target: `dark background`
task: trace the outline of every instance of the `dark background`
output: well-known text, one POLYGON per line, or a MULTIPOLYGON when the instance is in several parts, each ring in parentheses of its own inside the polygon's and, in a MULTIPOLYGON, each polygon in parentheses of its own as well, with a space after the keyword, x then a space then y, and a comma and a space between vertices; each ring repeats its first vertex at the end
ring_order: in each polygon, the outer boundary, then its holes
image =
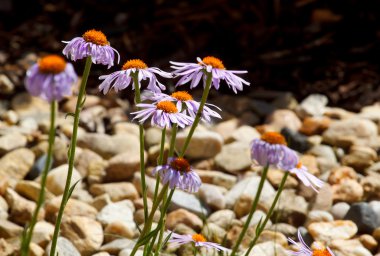
MULTIPOLYGON (((228 69, 244 69, 250 71, 246 77, 251 83, 250 91, 253 95, 256 90, 270 90, 291 91, 299 100, 311 93, 324 93, 330 98, 330 105, 336 105, 352 110, 358 110, 363 105, 370 104, 378 100, 380 95, 379 78, 380 1, 370 0, 252 0, 209 0, 205 1, 159 0, 142 1, 136 0, 93 1, 87 0, 48 1, 36 0, 22 1, 0 0, 0 52, 4 55, 0 58, 1 72, 9 72, 8 68, 33 51, 39 56, 48 53, 60 53, 64 46, 61 42, 83 34, 86 30, 94 28, 102 30, 107 36, 113 47, 119 50, 122 57, 121 63, 132 58, 142 58, 149 66, 157 66, 165 70, 169 69, 169 60, 194 62, 196 57, 211 55, 221 58, 228 69)), ((110 73, 101 66, 97 65, 92 73, 93 81, 101 74, 110 73)), ((83 67, 82 63, 75 63, 79 75, 83 67)), ((223 93, 231 93, 226 88, 223 93)), ((111 71, 119 69, 116 65, 111 71)))

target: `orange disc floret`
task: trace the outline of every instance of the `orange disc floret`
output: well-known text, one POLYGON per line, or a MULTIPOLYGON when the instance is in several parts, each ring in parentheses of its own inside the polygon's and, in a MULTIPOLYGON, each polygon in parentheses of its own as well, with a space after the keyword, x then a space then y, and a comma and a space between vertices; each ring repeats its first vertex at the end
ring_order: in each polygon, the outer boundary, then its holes
POLYGON ((60 73, 65 70, 66 64, 66 62, 63 57, 56 55, 49 55, 42 58, 38 61, 38 66, 39 70, 41 73, 52 74, 56 74, 60 73))
POLYGON ((298 162, 296 166, 297 170, 298 169, 302 167, 302 163, 300 162, 298 162))
POLYGON ((170 95, 180 101, 184 101, 193 100, 193 97, 186 91, 176 91, 178 92, 174 92, 170 95))
POLYGON ((160 101, 162 102, 158 102, 156 106, 157 109, 162 110, 167 113, 177 113, 178 111, 178 110, 174 103, 170 101, 160 101))
POLYGON ((179 158, 174 159, 170 164, 171 167, 176 170, 183 173, 187 173, 191 171, 190 165, 188 161, 185 159, 181 157, 177 157, 179 158))
POLYGON ((224 69, 225 69, 225 66, 224 66, 222 61, 219 59, 215 57, 209 56, 205 57, 204 57, 202 61, 207 65, 209 65, 213 67, 213 68, 224 69))
POLYGON ((326 249, 320 250, 322 249, 316 249, 318 250, 313 250, 313 252, 312 256, 331 256, 330 252, 326 249))
POLYGON ((261 135, 261 140, 262 140, 268 143, 272 144, 276 144, 287 145, 286 141, 284 135, 283 137, 280 133, 274 132, 265 132, 265 133, 261 135))
POLYGON ((122 68, 123 70, 132 69, 130 68, 144 69, 148 67, 146 64, 146 63, 139 59, 132 59, 125 62, 125 63, 122 68))
POLYGON ((205 237, 203 235, 199 234, 196 234, 192 235, 192 237, 193 241, 198 242, 205 242, 207 241, 205 237))
POLYGON ((86 42, 90 42, 101 46, 108 45, 109 43, 105 35, 100 31, 93 29, 91 30, 89 30, 82 35, 82 37, 86 42))

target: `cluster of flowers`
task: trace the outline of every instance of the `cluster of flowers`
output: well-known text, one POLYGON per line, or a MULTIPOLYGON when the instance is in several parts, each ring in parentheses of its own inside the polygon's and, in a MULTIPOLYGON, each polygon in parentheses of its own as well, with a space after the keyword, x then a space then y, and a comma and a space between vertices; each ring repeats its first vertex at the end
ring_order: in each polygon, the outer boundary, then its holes
MULTIPOLYGON (((131 113, 138 122, 143 123, 150 118, 151 125, 163 128, 169 128, 175 125, 182 128, 192 125, 200 108, 202 109, 200 119, 206 122, 210 122, 212 118, 221 118, 216 110, 221 111, 216 105, 198 103, 187 91, 177 91, 167 95, 161 91, 167 88, 158 80, 157 76, 168 78, 180 78, 175 86, 180 86, 186 83, 190 83, 190 88, 195 88, 202 81, 206 84, 206 74, 210 75, 210 86, 219 89, 221 79, 235 92, 243 90, 243 86, 250 83, 236 75, 248 72, 246 71, 227 70, 220 59, 208 56, 202 59, 198 58, 196 63, 189 63, 171 62, 174 71, 170 74, 155 67, 148 67, 142 60, 134 59, 125 62, 121 70, 98 77, 102 81, 99 88, 104 94, 108 93, 112 88, 117 92, 130 86, 135 89, 135 85, 144 80, 149 80, 147 90, 143 94, 142 100, 147 102, 137 104, 138 111, 131 113), (138 83, 134 83, 137 79, 138 83)), ((58 55, 50 55, 43 58, 28 70, 26 80, 26 87, 31 94, 42 98, 48 101, 59 100, 71 94, 71 86, 77 79, 73 66, 58 55)), ((262 166, 274 166, 294 174, 307 186, 317 191, 323 185, 322 181, 308 172, 307 168, 300 163, 296 152, 287 147, 286 140, 281 134, 274 132, 267 132, 251 143, 251 153, 252 159, 262 166)), ((105 35, 101 31, 91 30, 68 42, 63 51, 64 55, 74 61, 91 56, 92 63, 105 65, 109 68, 114 65, 115 52, 119 56, 118 52, 111 47, 105 35)), ((172 189, 176 188, 193 193, 197 192, 201 184, 201 179, 191 166, 187 160, 182 157, 170 157, 166 164, 158 166, 154 169, 153 174, 159 174, 162 184, 167 184, 172 189)), ((208 242, 201 234, 189 235, 181 235, 173 233, 170 242, 179 244, 192 243, 196 246, 203 246, 226 251, 227 249, 215 243, 208 242)), ((317 254, 304 243, 301 236, 298 236, 302 244, 298 252, 292 252, 292 255, 333 255, 330 249, 319 249, 326 254, 317 254)), ((289 242, 296 244, 293 240, 289 242)))

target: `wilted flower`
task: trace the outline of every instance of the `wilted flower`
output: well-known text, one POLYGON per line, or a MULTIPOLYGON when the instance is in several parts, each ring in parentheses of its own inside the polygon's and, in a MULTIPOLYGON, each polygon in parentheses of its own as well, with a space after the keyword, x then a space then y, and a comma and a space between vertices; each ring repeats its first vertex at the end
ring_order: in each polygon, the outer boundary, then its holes
POLYGON ((156 77, 156 74, 166 78, 170 78, 173 76, 171 74, 163 71, 155 67, 149 67, 141 60, 137 59, 133 59, 126 62, 123 66, 121 71, 117 71, 107 75, 100 76, 99 79, 104 80, 100 85, 99 88, 105 95, 112 87, 117 92, 126 88, 131 84, 134 90, 133 80, 131 76, 132 73, 138 72, 138 81, 149 79, 148 89, 154 92, 160 92, 166 88, 163 84, 158 81, 156 77))
MULTIPOLYGON (((144 96, 144 99, 148 99, 156 102, 159 101, 172 101, 176 102, 177 109, 181 112, 185 111, 191 117, 195 118, 199 108, 200 103, 194 100, 191 94, 186 91, 177 91, 169 95, 162 93, 154 93, 144 96), (182 107, 185 105, 185 108, 182 107)), ((215 111, 209 107, 213 107, 221 111, 221 109, 215 105, 206 103, 202 111, 202 118, 204 121, 211 122, 211 117, 220 118, 222 117, 215 111)))
POLYGON ((114 52, 116 52, 118 56, 118 63, 120 58, 119 54, 115 49, 111 47, 105 35, 100 31, 98 31, 93 29, 86 32, 80 37, 76 37, 70 41, 62 41, 67 44, 63 50, 63 54, 69 58, 74 61, 85 58, 91 55, 93 64, 98 64, 107 65, 109 68, 114 65, 114 52))
POLYGON ((299 249, 297 252, 293 251, 288 251, 289 254, 295 256, 334 256, 334 254, 331 250, 331 249, 327 247, 325 248, 319 245, 315 244, 316 249, 312 249, 306 244, 301 235, 300 231, 298 231, 298 238, 301 243, 302 244, 299 244, 292 239, 288 237, 289 242, 297 246, 299 249))
POLYGON ((60 101, 63 97, 72 95, 72 86, 77 80, 77 76, 71 63, 67 63, 63 58, 57 55, 49 55, 42 58, 27 71, 26 76, 25 82, 26 88, 31 95, 40 97, 50 102, 55 100, 60 101))
POLYGON ((267 132, 262 135, 260 139, 254 139, 251 144, 251 155, 252 159, 256 160, 261 166, 271 165, 281 169, 288 170, 293 169, 297 165, 298 161, 298 157, 296 153, 292 150, 288 148, 285 138, 280 134, 276 132, 267 132))
POLYGON ((218 251, 227 251, 228 249, 216 243, 211 242, 207 242, 206 238, 202 235, 201 234, 185 235, 181 235, 174 233, 172 233, 171 238, 168 243, 173 243, 179 245, 185 244, 192 243, 197 247, 204 247, 210 249, 215 249, 218 251))
POLYGON ((130 113, 136 116, 132 119, 139 119, 139 122, 142 123, 151 116, 151 126, 158 126, 162 128, 167 127, 171 128, 172 124, 176 124, 183 129, 184 127, 192 124, 194 120, 193 118, 183 113, 180 113, 174 103, 170 101, 162 101, 150 104, 142 103, 135 105, 143 109, 133 113, 130 113))
POLYGON ((212 85, 218 90, 220 86, 220 80, 225 80, 228 86, 237 94, 237 90, 242 91, 243 89, 243 84, 250 85, 250 83, 237 76, 236 74, 240 74, 247 73, 247 71, 227 70, 220 59, 210 56, 209 56, 202 59, 198 57, 197 59, 198 63, 193 63, 169 62, 174 66, 170 66, 176 70, 172 73, 177 77, 181 77, 177 84, 177 85, 182 85, 186 83, 191 81, 190 88, 196 87, 199 83, 202 77, 205 78, 204 73, 208 72, 212 74, 212 85))
POLYGON ((300 161, 296 166, 295 168, 288 170, 292 173, 296 174, 298 178, 302 181, 305 186, 310 187, 317 192, 318 192, 318 189, 316 188, 321 188, 323 185, 325 183, 310 173, 308 171, 307 167, 305 167, 300 161))

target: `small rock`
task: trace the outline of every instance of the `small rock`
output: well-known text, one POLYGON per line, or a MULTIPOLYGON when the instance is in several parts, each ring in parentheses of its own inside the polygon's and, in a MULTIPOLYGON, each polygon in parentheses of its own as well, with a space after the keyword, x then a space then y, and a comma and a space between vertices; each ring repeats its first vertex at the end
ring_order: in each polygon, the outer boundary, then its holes
POLYGON ((87 177, 89 172, 89 169, 91 168, 91 164, 93 166, 100 163, 103 163, 104 161, 102 157, 96 153, 92 151, 87 149, 83 149, 80 154, 78 154, 75 158, 75 167, 82 177, 87 177))
POLYGON ((221 210, 217 211, 210 215, 208 219, 207 220, 208 223, 213 223, 217 225, 226 230, 231 226, 232 222, 235 218, 236 216, 234 212, 232 210, 224 209, 225 210, 221 210))
POLYGON ((46 247, 49 242, 50 242, 54 232, 54 226, 51 224, 47 222, 43 221, 38 221, 40 222, 37 222, 33 231, 32 242, 44 248, 46 247))
POLYGON ((256 129, 252 127, 247 125, 243 125, 238 128, 231 133, 230 136, 225 139, 225 144, 230 143, 236 141, 242 142, 243 143, 249 145, 253 139, 257 139, 260 138, 261 135, 260 134, 256 129))
POLYGON ((354 180, 358 179, 357 178, 357 175, 354 169, 350 167, 344 166, 340 166, 332 169, 328 179, 328 182, 331 184, 339 184, 343 182, 343 180, 349 179, 354 180))
POLYGON ((330 125, 332 120, 327 117, 306 117, 303 121, 302 125, 299 131, 307 136, 318 135, 322 134, 330 125))
MULTIPOLYGON (((280 184, 285 173, 283 170, 275 169, 269 169, 267 174, 267 178, 272 185, 273 187, 278 188, 280 184)), ((298 186, 298 182, 297 179, 289 175, 285 183, 285 188, 295 188, 298 186)))
POLYGON ((347 213, 350 208, 350 205, 348 203, 344 202, 338 202, 332 206, 331 211, 332 214, 336 220, 343 220, 347 213))
POLYGON ((134 241, 129 239, 123 238, 119 239, 117 239, 104 245, 99 249, 101 250, 110 253, 111 255, 115 255, 119 253, 122 250, 126 248, 130 248, 131 249, 134 247, 135 243, 134 241))
POLYGON ((298 132, 285 127, 281 130, 281 134, 285 137, 288 144, 290 148, 297 151, 302 153, 307 151, 311 146, 309 143, 308 139, 309 138, 304 135, 298 132))
POLYGON ((324 211, 314 210, 315 211, 310 211, 307 216, 306 224, 305 225, 306 227, 310 224, 314 222, 330 222, 334 220, 334 217, 328 212, 324 211))
POLYGON ((203 223, 201 219, 196 215, 186 210, 182 209, 179 209, 169 213, 167 216, 166 226, 168 230, 175 230, 175 228, 178 223, 182 223, 188 226, 196 231, 200 231, 203 225, 203 223))
POLYGON ((336 255, 343 256, 372 256, 372 253, 370 252, 365 248, 363 246, 359 241, 355 239, 349 240, 344 240, 334 239, 331 243, 329 247, 333 250, 336 255))
POLYGON ((92 195, 97 196, 104 194, 109 194, 111 198, 111 200, 115 202, 120 201, 124 199, 129 199, 133 200, 139 198, 139 195, 135 187, 132 183, 128 182, 119 182, 117 183, 99 184, 95 184, 91 186, 89 191, 92 195))
POLYGON ((332 186, 333 192, 333 196, 334 202, 339 201, 347 202, 349 203, 358 202, 362 200, 364 191, 363 192, 363 187, 355 180, 345 179, 347 180, 343 180, 340 184, 337 184, 332 186))
POLYGON ((251 166, 252 162, 250 154, 250 146, 246 143, 238 142, 234 142, 223 146, 221 152, 215 156, 215 164, 227 172, 234 173, 248 169, 251 166))
POLYGON ((240 125, 240 123, 239 119, 235 118, 232 118, 232 119, 225 121, 223 121, 217 124, 213 127, 214 131, 215 131, 221 135, 224 141, 226 141, 230 139, 232 133, 237 130, 240 125))
POLYGON ((145 136, 145 144, 149 147, 160 144, 161 143, 162 131, 160 128, 154 127, 150 127, 146 129, 145 136))
MULTIPOLYGON (((15 188, 15 191, 22 196, 23 196, 35 202, 37 202, 41 190, 41 186, 39 183, 32 181, 22 180, 17 183, 17 184, 15 188)), ((52 193, 45 188, 45 200, 49 200, 53 198, 54 196, 52 193)))
POLYGON ((285 127, 289 129, 294 131, 298 131, 300 129, 301 125, 302 124, 300 120, 295 114, 293 111, 285 109, 281 109, 279 110, 275 110, 271 115, 267 117, 266 123, 268 124, 276 130, 274 131, 280 131, 285 127))
POLYGON ((23 231, 23 229, 22 227, 17 225, 12 222, 8 221, 9 220, 0 219, 0 237, 3 238, 7 239, 8 238, 17 237, 21 235, 23 231))
POLYGON ((325 113, 327 104, 328 103, 328 99, 325 95, 319 94, 311 94, 300 103, 296 109, 297 114, 302 117, 313 116, 321 116, 325 113))
MULTIPOLYGON (((216 156, 222 149, 223 139, 218 133, 205 130, 198 129, 194 133, 192 138, 190 142, 185 155, 189 158, 194 159, 201 159, 210 158, 216 156)), ((184 131, 177 134, 176 143, 176 148, 181 149, 183 146, 187 137, 188 133, 184 131)))
MULTIPOLYGON (((50 171, 47 176, 46 184, 46 188, 54 194, 57 195, 61 195, 64 191, 65 185, 67 178, 67 172, 69 167, 68 164, 65 164, 55 168, 51 170, 50 171)), ((73 185, 78 181, 79 181, 77 185, 76 186, 75 190, 78 190, 81 186, 81 181, 80 181, 82 178, 79 172, 74 168, 73 171, 71 179, 71 184, 73 185)))
POLYGON ((264 251, 266 256, 287 256, 288 254, 286 250, 280 244, 273 241, 269 241, 267 242, 261 243, 254 246, 248 256, 252 256, 261 255, 264 251))
POLYGON ((338 166, 338 164, 337 159, 333 150, 330 146, 324 145, 316 145, 318 146, 313 146, 308 152, 308 154, 314 155, 317 159, 318 165, 322 173, 327 171, 334 167, 338 166))
POLYGON ((286 237, 290 237, 295 239, 295 238, 297 235, 297 228, 289 224, 285 223, 278 223, 271 225, 268 229, 276 232, 280 232, 286 236, 286 237))
POLYGON ((287 237, 281 233, 280 232, 276 232, 269 230, 264 230, 260 235, 259 240, 258 238, 257 244, 269 241, 275 241, 275 243, 280 245, 284 247, 287 247, 288 243, 287 237))
MULTIPOLYGON (((251 220, 249 224, 249 226, 256 226, 259 222, 264 220, 265 219, 267 215, 262 211, 260 210, 256 210, 253 215, 251 220)), ((245 223, 247 222, 248 215, 247 215, 240 219, 243 223, 245 223)), ((269 219, 266 226, 271 226, 272 224, 271 220, 269 219)))
POLYGON ((226 188, 226 189, 230 189, 236 184, 237 178, 237 177, 232 175, 223 173, 218 171, 211 171, 213 170, 208 171, 200 170, 196 170, 197 173, 200 177, 203 183, 208 183, 226 188))
POLYGON ((369 172, 367 176, 361 179, 361 184, 363 188, 364 192, 364 197, 368 199, 379 199, 380 197, 380 174, 378 173, 373 172, 369 172))
POLYGON ((274 213, 278 221, 288 223, 295 226, 299 226, 303 224, 306 219, 308 207, 308 204, 304 198, 300 196, 296 195, 294 190, 284 189, 280 197, 278 205, 275 209, 274 213))
POLYGON ((132 226, 134 223, 133 213, 135 210, 132 201, 128 200, 124 200, 116 203, 112 203, 106 206, 101 210, 97 216, 97 220, 99 220, 103 225, 107 225, 113 222, 120 221, 131 223, 132 226))
POLYGON ((210 215, 209 214, 209 209, 205 208, 201 203, 199 199, 194 195, 180 190, 176 190, 173 195, 172 200, 169 206, 169 211, 173 211, 182 208, 202 217, 210 215))
POLYGON ((199 190, 199 196, 202 201, 213 210, 220 210, 225 208, 226 202, 225 204, 225 199, 222 191, 226 192, 226 190, 221 187, 209 184, 202 184, 202 185, 199 190))
MULTIPOLYGON (((106 169, 106 175, 104 179, 108 182, 123 181, 132 178, 135 172, 138 172, 140 169, 140 157, 139 152, 128 152, 119 154, 111 158, 109 161, 108 167, 106 169)), ((147 154, 146 151, 144 155, 145 157, 145 164, 147 160, 147 154)))
POLYGON ((12 100, 11 105, 11 109, 12 109, 19 115, 20 119, 30 118, 39 121, 44 120, 48 120, 50 115, 50 107, 48 102, 40 98, 31 96, 30 94, 26 93, 20 93, 22 94, 17 94, 12 100))
POLYGON ((331 222, 314 222, 308 226, 308 230, 312 237, 317 241, 328 243, 332 240, 343 239, 349 239, 357 233, 358 229, 354 222, 347 220, 339 220, 331 222))
POLYGON ((374 251, 375 251, 378 245, 378 242, 372 236, 367 234, 364 234, 359 237, 359 241, 362 243, 365 248, 373 252, 374 251))
POLYGON ((358 203, 352 204, 349 210, 344 218, 346 220, 350 220, 354 222, 358 228, 359 232, 364 233, 372 233, 374 229, 380 226, 380 224, 378 221, 377 217, 378 217, 371 207, 370 207, 368 203, 364 202, 362 202, 358 203))
POLYGON ((34 243, 30 243, 29 248, 29 254, 27 255, 32 256, 43 256, 45 252, 44 251, 40 246, 34 243))
POLYGON ((11 134, 7 134, 3 136, 0 137, 0 155, 3 155, 13 150, 18 148, 25 147, 27 142, 27 140, 25 136, 18 133, 13 133, 11 134))
POLYGON ((35 157, 32 151, 28 149, 24 148, 19 148, 21 149, 16 149, 10 152, 3 156, 0 160, 0 179, 4 179, 6 178, 11 179, 15 179, 19 180, 23 179, 30 170, 34 162, 35 157))
MULTIPOLYGON (((64 216, 66 217, 79 216, 83 216, 95 219, 97 212, 95 208, 88 204, 72 198, 70 198, 67 203, 64 212, 64 216)), ((58 196, 46 202, 45 207, 46 215, 46 219, 50 221, 51 222, 55 222, 58 211, 62 200, 62 196, 58 196)))
POLYGON ((116 221, 109 224, 108 224, 104 230, 105 236, 105 241, 108 242, 116 239, 117 238, 123 237, 131 239, 133 239, 135 235, 135 229, 136 231, 135 225, 130 225, 126 222, 120 221, 116 221))
POLYGON ((78 250, 81 255, 87 256, 91 255, 99 249, 103 242, 103 230, 101 224, 93 219, 81 216, 74 216, 65 219, 62 223, 61 228, 61 235, 69 239, 78 250))
POLYGON ((102 194, 102 195, 95 197, 92 203, 90 204, 94 207, 99 211, 105 206, 112 203, 112 202, 111 198, 109 194, 102 194))
POLYGON ((316 195, 315 200, 312 206, 312 209, 315 210, 321 210, 326 211, 330 210, 333 204, 333 191, 331 186, 327 183, 323 185, 323 187, 318 191, 320 192, 316 195))
MULTIPOLYGON (((57 243, 56 250, 57 255, 62 256, 81 256, 81 255, 77 249, 75 247, 69 240, 63 237, 58 237, 57 243)), ((48 246, 47 246, 45 251, 46 255, 49 255, 50 254, 51 244, 50 242, 48 246)))
POLYGON ((207 223, 202 229, 201 233, 210 241, 212 241, 216 243, 222 244, 225 236, 226 236, 226 231, 219 226, 213 223, 207 223))
POLYGON ((344 156, 341 161, 343 165, 351 166, 352 167, 356 170, 360 172, 364 171, 367 168, 372 165, 377 158, 377 152, 373 149, 369 147, 363 146, 353 146, 350 148, 350 152, 349 154, 344 156))

